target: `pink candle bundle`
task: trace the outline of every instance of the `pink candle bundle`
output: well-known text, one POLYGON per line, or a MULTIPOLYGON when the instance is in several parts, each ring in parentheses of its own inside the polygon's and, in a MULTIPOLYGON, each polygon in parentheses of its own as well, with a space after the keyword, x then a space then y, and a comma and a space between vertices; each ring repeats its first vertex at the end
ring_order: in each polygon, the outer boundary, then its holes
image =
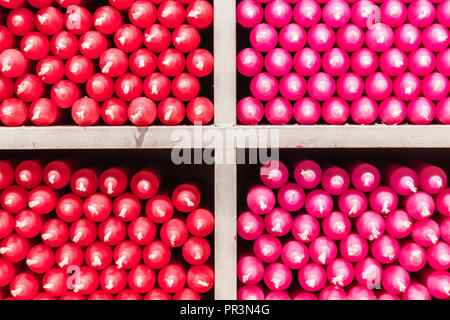
POLYGON ((272 160, 261 166, 260 175, 261 183, 250 188, 247 198, 248 211, 239 215, 237 230, 242 241, 250 241, 254 250, 240 253, 238 257, 237 274, 239 280, 238 299, 318 300, 381 300, 390 299, 417 300, 448 299, 450 295, 450 237, 450 190, 447 186, 447 174, 443 169, 425 162, 414 162, 408 166, 392 163, 377 167, 365 162, 353 162, 343 167, 329 164, 322 166, 312 160, 304 159, 296 162, 291 172, 283 162, 272 160))
POLYGON ((249 97, 242 99, 237 105, 237 117, 243 125, 255 125, 263 121, 263 113, 268 123, 275 125, 284 125, 290 123, 293 115, 296 123, 306 125, 324 123, 332 125, 352 124, 369 125, 377 122, 389 125, 408 123, 424 125, 434 123, 450 124, 448 95, 450 91, 449 72, 450 17, 448 0, 438 1, 423 0, 405 1, 396 0, 380 1, 353 1, 335 0, 329 1, 307 0, 292 1, 284 0, 241 0, 237 7, 237 22, 249 31, 249 47, 242 50, 237 55, 237 69, 242 76, 252 78, 249 97))
POLYGON ((134 1, 110 0, 108 5, 101 6, 95 3, 90 12, 85 6, 92 6, 92 1, 57 1, 43 2, 30 0, 17 2, 1 1, 0 7, 5 7, 6 20, 0 28, 0 122, 7 126, 35 125, 44 126, 72 123, 82 126, 91 126, 101 123, 114 126, 130 123, 137 126, 149 126, 157 121, 170 126, 181 124, 186 116, 189 122, 203 125, 211 122, 214 116, 214 106, 210 99, 200 96, 200 78, 208 77, 214 70, 214 56, 201 46, 200 31, 210 28, 213 21, 213 8, 209 0, 186 1, 170 0, 134 1), (65 108, 71 111, 67 118, 65 108))
POLYGON ((0 289, 4 294, 3 299, 24 300, 152 300, 182 299, 199 300, 213 288, 215 280, 211 262, 212 247, 206 238, 214 231, 214 217, 210 211, 201 207, 201 193, 194 184, 182 184, 176 187, 171 194, 160 191, 161 177, 157 169, 144 168, 136 172, 129 167, 119 166, 103 170, 96 167, 83 167, 83 163, 65 159, 48 162, 41 159, 31 159, 20 162, 7 160, 0 161, 1 210, 0 215, 0 289))

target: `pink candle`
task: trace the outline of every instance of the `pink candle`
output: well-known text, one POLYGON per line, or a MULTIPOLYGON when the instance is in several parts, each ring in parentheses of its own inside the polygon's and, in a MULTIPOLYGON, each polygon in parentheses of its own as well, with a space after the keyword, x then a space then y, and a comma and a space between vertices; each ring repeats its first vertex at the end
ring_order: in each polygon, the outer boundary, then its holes
POLYGON ((295 239, 299 241, 304 243, 308 243, 314 240, 319 235, 320 231, 320 226, 318 221, 313 217, 309 215, 305 214, 301 214, 294 219, 292 229, 292 234, 295 239))
POLYGON ((367 255, 368 251, 368 245, 366 240, 358 234, 350 234, 343 239, 340 243, 339 249, 341 254, 343 258, 351 262, 358 262, 362 260, 367 255))
POLYGON ((355 163, 351 166, 350 171, 352 183, 354 187, 363 192, 370 192, 377 188, 380 182, 380 174, 377 168, 371 164, 367 163, 359 162, 361 163, 355 163))
POLYGON ((322 228, 325 235, 334 240, 341 240, 347 236, 351 230, 351 223, 349 218, 340 212, 335 211, 328 215, 322 222, 322 228))
POLYGON ((377 239, 382 236, 385 230, 385 221, 383 217, 379 214, 375 212, 371 211, 367 211, 360 216, 359 216, 356 222, 356 227, 359 234, 364 238, 371 241, 377 239))
POLYGON ((400 245, 396 239, 388 235, 384 235, 373 241, 371 247, 371 252, 374 258, 381 263, 388 264, 394 262, 398 257, 400 253, 400 245))
POLYGON ((380 283, 382 276, 383 271, 382 267, 379 262, 372 258, 368 257, 357 263, 355 267, 355 276, 359 284, 369 287, 373 287, 380 283))
POLYGON ((262 281, 264 274, 264 265, 260 260, 253 256, 248 255, 243 257, 239 259, 237 266, 237 274, 240 281, 245 284, 250 285, 255 285, 262 281))
POLYGON ((358 190, 354 189, 349 189, 340 196, 338 202, 340 210, 345 214, 351 218, 359 216, 366 211, 368 203, 365 194, 358 190))
POLYGON ((296 166, 294 170, 294 178, 298 185, 305 189, 313 189, 319 185, 321 180, 322 174, 322 170, 320 166, 315 162, 311 160, 304 160, 299 162, 296 166))
POLYGON ((323 173, 321 181, 322 186, 324 190, 333 195, 339 195, 346 191, 350 184, 350 178, 348 174, 345 170, 337 166, 333 166, 326 169, 323 173))
POLYGON ((414 241, 418 244, 424 247, 429 247, 435 244, 439 241, 440 235, 440 229, 438 223, 433 220, 429 219, 425 219, 417 222, 413 225, 411 235, 414 241))
POLYGON ((294 183, 289 183, 280 188, 277 195, 277 199, 280 206, 290 212, 295 212, 300 210, 303 206, 305 202, 305 193, 303 189, 298 185, 294 183))
POLYGON ((397 208, 398 204, 398 197, 396 193, 390 188, 383 186, 376 188, 370 195, 369 198, 370 207, 375 211, 379 213, 387 215, 388 214, 397 208))
POLYGON ((282 262, 291 269, 296 270, 300 269, 308 263, 309 257, 309 252, 307 247, 302 242, 291 240, 284 245, 282 249, 281 258, 282 262))
POLYGON ((287 234, 292 228, 292 216, 287 210, 279 208, 275 208, 265 216, 264 219, 265 228, 268 233, 275 236, 281 237, 287 234))
POLYGON ((401 239, 407 237, 410 233, 412 229, 413 224, 413 220, 409 214, 402 210, 396 210, 387 215, 386 220, 386 232, 397 239, 401 239))
POLYGON ((346 260, 341 258, 337 258, 328 265, 326 270, 327 272, 328 281, 334 285, 341 287, 345 287, 351 284, 354 278, 354 267, 350 262, 346 260))
POLYGON ((237 223, 237 231, 240 236, 246 240, 254 240, 260 236, 264 231, 264 223, 263 218, 259 215, 255 214, 251 212, 245 212, 239 216, 237 223))
POLYGON ((316 218, 323 218, 330 214, 333 209, 333 200, 329 193, 319 189, 315 189, 309 193, 306 197, 305 208, 307 212, 311 215, 316 218))

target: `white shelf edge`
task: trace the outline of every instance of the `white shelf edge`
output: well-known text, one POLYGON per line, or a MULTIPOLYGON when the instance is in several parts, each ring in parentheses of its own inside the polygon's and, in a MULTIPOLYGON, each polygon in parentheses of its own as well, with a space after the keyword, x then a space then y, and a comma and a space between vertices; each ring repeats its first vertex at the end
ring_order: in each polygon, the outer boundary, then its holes
POLYGON ((442 125, 415 126, 411 125, 393 126, 376 125, 372 126, 359 126, 355 125, 335 126, 322 125, 310 126, 256 126, 215 125, 200 127, 188 126, 170 127, 166 126, 138 127, 129 126, 119 127, 79 127, 73 126, 0 128, 0 150, 79 149, 162 149, 185 148, 222 148, 230 140, 235 141, 231 147, 242 148, 399 148, 450 148, 450 126, 442 125))

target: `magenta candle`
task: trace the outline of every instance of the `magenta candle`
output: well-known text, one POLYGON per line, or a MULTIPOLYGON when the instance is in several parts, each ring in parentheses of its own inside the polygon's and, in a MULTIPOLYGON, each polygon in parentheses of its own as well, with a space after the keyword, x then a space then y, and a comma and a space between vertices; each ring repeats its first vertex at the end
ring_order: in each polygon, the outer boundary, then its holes
POLYGON ((341 212, 352 218, 359 216, 366 211, 368 204, 367 198, 366 198, 365 194, 358 190, 354 189, 349 189, 340 196, 338 202, 341 212))
POLYGON ((326 270, 321 266, 313 263, 309 263, 299 271, 298 276, 298 280, 301 287, 305 290, 311 292, 315 292, 321 290, 325 285, 327 281, 326 270))
POLYGON ((297 52, 294 56, 293 64, 296 72, 303 76, 311 76, 318 72, 321 66, 321 58, 318 52, 310 48, 303 48, 297 52))
POLYGON ((394 33, 391 27, 383 23, 377 23, 367 29, 365 36, 368 47, 373 50, 377 52, 383 52, 389 49, 393 45, 394 41, 394 33))
POLYGON ((279 82, 279 91, 281 96, 291 101, 297 101, 305 95, 306 91, 306 80, 300 75, 296 73, 288 73, 281 78, 279 82))
POLYGON ((450 1, 448 0, 444 0, 438 5, 437 10, 437 12, 436 13, 438 22, 442 25, 448 27, 450 27, 450 1))
POLYGON ((281 258, 282 262, 291 269, 298 270, 305 266, 309 259, 309 253, 308 249, 304 243, 298 241, 292 240, 284 245, 282 249, 281 258))
POLYGON ((240 281, 245 284, 251 285, 255 285, 259 283, 263 279, 264 275, 264 265, 260 260, 253 256, 248 255, 239 259, 237 266, 237 274, 240 281))
POLYGON ((444 170, 436 166, 422 162, 418 162, 415 166, 416 171, 418 175, 420 188, 424 191, 431 194, 437 194, 443 191, 447 184, 447 176, 444 170))
POLYGON ((337 97, 333 97, 325 102, 322 107, 322 114, 323 118, 328 124, 335 125, 340 125, 346 123, 350 115, 350 109, 348 103, 342 99, 337 97))
POLYGON ((441 241, 432 246, 427 249, 427 259, 428 263, 433 269, 443 271, 450 269, 450 246, 446 243, 441 241))
POLYGON ((359 283, 368 287, 373 287, 380 283, 382 276, 383 271, 382 267, 378 261, 370 257, 368 257, 357 263, 355 267, 355 276, 359 283))
POLYGON ((268 73, 260 73, 253 78, 250 85, 250 89, 254 97, 262 101, 268 101, 272 99, 277 95, 278 91, 278 82, 276 78, 272 75, 268 73))
POLYGON ((373 290, 365 286, 355 285, 357 286, 352 287, 348 292, 347 300, 376 300, 377 298, 373 290))
POLYGON ((396 193, 389 187, 381 186, 376 189, 370 194, 369 199, 370 207, 374 210, 379 213, 385 214, 385 215, 396 209, 398 205, 398 197, 396 193))
POLYGON ((425 265, 427 261, 426 251, 420 246, 413 242, 410 242, 403 245, 400 251, 399 264, 406 270, 410 272, 416 272, 422 269, 425 265))
POLYGON ((379 214, 375 212, 371 211, 367 211, 358 218, 356 222, 356 227, 360 235, 364 238, 368 240, 372 241, 379 238, 384 233, 385 229, 385 222, 383 217, 379 214))
POLYGON ((263 18, 264 11, 262 5, 257 2, 253 0, 244 0, 238 4, 236 14, 236 18, 239 24, 245 28, 252 28, 261 23, 263 18))
POLYGON ((381 21, 392 28, 397 27, 401 25, 406 21, 407 17, 407 8, 405 4, 401 1, 397 0, 390 0, 383 2, 380 8, 380 15, 381 21))
POLYGON ((333 240, 341 240, 346 237, 349 233, 351 229, 351 223, 349 218, 343 214, 337 211, 335 211, 328 215, 322 222, 322 228, 325 235, 333 240))
POLYGON ((432 101, 423 97, 419 97, 412 100, 408 105, 408 119, 411 123, 421 125, 425 125, 430 123, 434 120, 435 116, 435 107, 432 101))
POLYGON ((423 79, 422 84, 422 92, 425 97, 429 99, 434 101, 438 101, 448 96, 450 89, 450 83, 447 77, 437 72, 434 72, 429 74, 423 79))
POLYGON ((367 76, 373 73, 377 69, 378 65, 378 57, 375 52, 367 48, 362 48, 357 50, 352 54, 350 62, 351 67, 352 71, 361 76, 367 76))
POLYGON ((435 20, 436 12, 434 5, 430 2, 426 0, 415 0, 409 5, 408 10, 408 21, 412 24, 420 28, 425 27, 429 25, 435 20))
POLYGON ((327 237, 322 236, 317 238, 310 244, 309 248, 310 254, 310 258, 316 263, 322 265, 327 265, 336 258, 337 252, 337 247, 334 241, 327 237))
POLYGON ((338 29, 336 36, 336 42, 339 48, 343 49, 347 52, 352 52, 356 50, 361 48, 364 42, 364 33, 362 29, 358 26, 354 24, 346 24, 338 29))
POLYGON ((255 125, 259 123, 263 119, 264 115, 264 105, 258 100, 252 97, 247 97, 238 102, 237 108, 237 117, 243 124, 248 125, 255 125))
POLYGON ((276 0, 269 2, 266 6, 264 11, 264 15, 265 21, 276 28, 281 28, 288 24, 292 20, 293 12, 292 8, 289 3, 284 0, 276 0))
POLYGON ((417 282, 413 282, 405 291, 402 295, 402 299, 405 300, 431 300, 431 295, 427 288, 423 285, 417 282))
POLYGON ((408 196, 405 201, 405 209, 414 219, 419 220, 423 220, 428 218, 432 216, 435 210, 435 203, 433 197, 427 193, 423 192, 424 191, 419 191, 408 196))
POLYGON ((396 210, 389 214, 386 218, 386 232, 395 238, 400 239, 407 237, 410 233, 412 229, 413 224, 413 220, 409 214, 402 210, 396 210))
POLYGON ((291 52, 297 52, 305 46, 307 37, 306 36, 306 32, 304 28, 297 24, 292 23, 285 26, 280 30, 279 37, 279 43, 281 47, 291 52))
POLYGON ((343 169, 334 165, 333 167, 330 167, 323 172, 322 177, 321 183, 324 190, 333 195, 339 195, 347 190, 350 184, 350 178, 347 172, 343 169))
POLYGON ((350 20, 351 14, 351 10, 349 5, 345 1, 341 0, 330 0, 332 1, 327 1, 323 9, 322 13, 324 22, 334 28, 339 28, 345 25, 350 20))
POLYGON ((412 24, 403 24, 397 28, 396 28, 394 36, 395 38, 394 42, 396 47, 402 51, 409 52, 419 47, 422 41, 422 37, 420 29, 416 26, 412 24))
POLYGON ((295 212, 300 210, 303 206, 305 202, 305 193, 303 189, 298 185, 294 183, 288 183, 280 188, 277 195, 277 199, 280 206, 290 212, 295 212))
POLYGON ((368 251, 368 245, 366 240, 358 234, 354 233, 347 236, 341 241, 339 246, 339 250, 343 258, 351 262, 358 262, 362 260, 367 255, 368 251))
MULTIPOLYGON (((350 65, 350 60, 347 53, 343 50, 339 48, 332 48, 324 53, 322 60, 322 67, 324 71, 334 77, 343 75, 348 69, 350 65)), ((342 1, 338 0, 336 1, 342 1)))
POLYGON ((400 245, 396 239, 388 235, 382 235, 381 237, 373 241, 371 245, 371 252, 373 257, 378 261, 383 264, 389 264, 397 260, 400 253, 400 245))
MULTIPOLYGON (((294 105, 293 110, 293 115, 295 119, 299 124, 306 125, 310 125, 314 124, 320 120, 321 114, 321 107, 317 101, 308 97, 304 97, 299 99, 294 105)), ((449 122, 450 124, 450 119, 449 122)))
POLYGON ((382 284, 384 289, 389 292, 393 294, 398 294, 402 293, 406 291, 410 284, 410 276, 408 272, 400 266, 396 265, 392 265, 384 269, 382 280, 382 284))
POLYGON ((291 230, 293 222, 291 214, 287 210, 279 208, 275 208, 264 217, 264 223, 266 231, 270 234, 276 236, 281 237, 287 234, 291 230))
POLYGON ((263 70, 264 64, 264 59, 261 53, 252 48, 247 48, 241 51, 240 51, 237 57, 237 66, 239 73, 247 77, 252 77, 258 74, 263 70))
POLYGON ((251 212, 243 212, 239 217, 237 223, 237 231, 240 236, 246 240, 254 240, 260 236, 264 231, 264 222, 262 217, 251 212))
POLYGON ((320 231, 320 227, 319 222, 315 218, 307 214, 303 214, 296 217, 293 222, 292 230, 292 234, 295 239, 303 243, 308 243, 314 240, 319 235, 320 231))
POLYGON ((260 177, 263 184, 270 188, 274 189, 278 189, 285 185, 289 177, 289 173, 287 168, 281 161, 273 160, 266 163, 261 167, 260 172, 260 177))
POLYGON ((406 72, 394 79, 394 88, 393 88, 395 96, 402 100, 409 101, 415 98, 420 94, 422 85, 420 80, 417 76, 410 72, 406 72))
POLYGON ((320 21, 321 17, 321 8, 317 2, 313 0, 306 0, 304 1, 299 1, 295 6, 293 12, 293 17, 295 22, 301 26, 305 28, 309 28, 316 24, 320 21))
POLYGON ((365 81, 365 90, 368 96, 373 99, 379 101, 384 100, 391 95, 392 89, 392 81, 390 77, 386 74, 382 72, 375 72, 367 77, 365 81))
POLYGON ((326 270, 327 274, 328 281, 334 285, 340 287, 345 287, 351 284, 354 278, 354 267, 350 262, 346 260, 341 258, 337 258, 328 265, 326 270))
POLYGON ((292 117, 292 105, 287 99, 278 97, 273 99, 266 103, 265 110, 265 115, 267 119, 271 124, 276 125, 284 125, 288 123, 292 117))
POLYGON ((274 76, 281 77, 285 75, 290 72, 293 66, 293 60, 291 54, 286 50, 282 48, 275 48, 267 53, 265 57, 265 67, 267 71, 274 76))
POLYGON ((342 98, 347 101, 352 101, 358 98, 363 94, 364 90, 364 82, 360 76, 352 72, 348 72, 339 77, 337 81, 336 87, 336 91, 338 95, 342 98))
POLYGON ((361 0, 352 5, 351 12, 352 19, 353 23, 354 23, 362 28, 368 28, 372 26, 379 20, 380 16, 380 11, 379 7, 375 5, 372 1, 366 0, 361 0))
POLYGON ((267 52, 275 48, 278 42, 278 34, 275 28, 269 24, 263 23, 258 25, 253 28, 250 34, 250 42, 253 48, 254 48, 258 51, 263 52, 267 52))
POLYGON ((446 76, 450 76, 450 47, 446 49, 441 51, 437 56, 437 68, 438 72, 446 76))
POLYGON ((316 218, 323 218, 330 214, 333 209, 333 200, 329 193, 319 189, 315 189, 309 193, 306 198, 305 207, 306 211, 311 215, 316 218))
POLYGON ((256 257, 260 260, 265 263, 271 263, 275 261, 280 257, 282 248, 280 240, 274 236, 265 234, 257 238, 254 243, 253 250, 256 257))
POLYGON ((405 103, 401 100, 395 97, 389 97, 381 102, 379 106, 379 117, 382 122, 389 125, 394 125, 402 123, 406 119, 407 115, 407 108, 405 103))
POLYGON ((335 34, 333 30, 329 25, 320 23, 312 26, 308 31, 308 45, 313 49, 317 51, 322 52, 326 51, 332 48, 334 44, 335 40, 335 34))
POLYGON ((432 72, 435 68, 436 64, 436 60, 435 56, 429 49, 425 48, 418 48, 410 53, 409 58, 408 67, 411 72, 419 76, 423 76, 427 75, 432 72))
POLYGON ((389 76, 393 77, 398 76, 403 73, 406 69, 408 65, 408 58, 404 52, 397 48, 391 48, 382 53, 380 57, 380 67, 383 72, 389 76))
POLYGON ((450 189, 448 188, 447 188, 441 192, 436 198, 436 205, 439 212, 440 213, 445 216, 450 216, 450 189))
POLYGON ((288 267, 281 263, 274 263, 269 265, 265 268, 264 275, 264 282, 268 289, 275 291, 282 291, 288 289, 292 282, 292 273, 288 267))
POLYGON ((263 186, 257 186, 252 188, 249 192, 247 196, 247 205, 251 211, 257 214, 266 214, 274 208, 276 200, 275 195, 272 190, 267 187, 263 186))
POLYGON ((415 171, 407 167, 395 164, 392 164, 386 167, 386 179, 387 183, 394 191, 400 195, 405 196, 417 192, 418 185, 419 181, 418 176, 415 171))
POLYGON ((352 103, 350 113, 351 113, 351 117, 354 122, 358 124, 367 125, 371 124, 377 120, 378 114, 378 106, 376 102, 372 98, 363 96, 357 99, 352 103))
POLYGON ((446 217, 447 218, 441 219, 440 224, 440 235, 442 239, 443 240, 447 243, 450 243, 450 218, 446 217))
POLYGON ((303 160, 297 164, 294 170, 294 178, 298 185, 305 189, 313 189, 319 185, 321 180, 322 174, 322 170, 320 166, 315 162, 311 160, 303 160))
POLYGON ((429 270, 423 275, 424 283, 426 284, 427 288, 432 296, 438 299, 448 299, 450 296, 450 273, 446 271, 433 271, 429 270))
POLYGON ((335 82, 333 78, 328 74, 323 72, 319 72, 311 76, 308 81, 308 92, 311 97, 319 101, 324 101, 330 99, 333 95, 335 91, 335 82))
POLYGON ((439 239, 440 235, 440 229, 438 224, 434 220, 428 219, 416 222, 413 226, 411 234, 412 238, 415 242, 423 247, 429 247, 437 243, 439 239))

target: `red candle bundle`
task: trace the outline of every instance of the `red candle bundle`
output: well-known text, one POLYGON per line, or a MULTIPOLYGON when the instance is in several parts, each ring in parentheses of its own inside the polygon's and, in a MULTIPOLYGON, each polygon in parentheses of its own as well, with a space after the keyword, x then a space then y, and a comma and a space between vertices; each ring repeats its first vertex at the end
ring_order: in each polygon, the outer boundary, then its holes
POLYGON ((31 159, 20 162, 9 160, 0 161, 1 192, 0 229, 0 288, 3 299, 32 300, 49 299, 71 300, 78 299, 101 300, 123 300, 192 299, 199 300, 214 287, 214 272, 210 266, 212 249, 209 237, 214 229, 213 213, 201 207, 201 193, 197 186, 190 184, 182 184, 172 189, 172 193, 169 197, 159 190, 162 180, 160 171, 151 166, 138 170, 120 166, 100 170, 96 167, 80 167, 83 161, 63 159, 54 161, 31 159), (174 209, 184 213, 174 215, 174 209))
POLYGON ((252 78, 250 89, 251 97, 243 97, 237 107, 237 117, 243 125, 255 125, 263 121, 263 113, 267 122, 274 125, 283 125, 291 122, 292 115, 296 122, 305 125, 324 123, 332 125, 342 125, 348 123, 367 125, 377 122, 392 125, 407 123, 427 125, 434 122, 449 124, 448 95, 450 91, 448 49, 450 42, 448 1, 417 0, 413 1, 390 0, 384 1, 304 0, 300 1, 278 0, 240 0, 237 6, 236 18, 238 23, 248 31, 250 47, 241 49, 237 56, 237 69, 242 76, 252 78), (315 102, 325 102, 322 106, 316 105, 315 110, 286 112, 290 104, 298 104, 298 109, 309 97, 315 102), (249 107, 249 98, 255 98, 263 103, 253 102, 249 107), (286 99, 280 104, 280 97, 286 99))
POLYGON ((86 1, 5 1, 0 3, 0 7, 4 8, 5 18, 0 27, 0 122, 6 126, 18 126, 30 124, 41 126, 50 126, 59 124, 64 120, 60 108, 71 108, 72 123, 82 126, 94 126, 102 121, 108 125, 117 126, 129 123, 138 126, 150 126, 156 119, 157 109, 161 111, 160 121, 166 125, 176 125, 182 122, 187 114, 187 122, 204 125, 212 121, 214 112, 213 103, 208 97, 200 96, 200 79, 213 73, 214 61, 212 54, 203 47, 200 31, 208 29, 211 34, 214 13, 211 0, 184 1, 167 0, 154 2, 142 1, 112 1, 103 6, 86 1), (167 110, 166 103, 160 102, 172 93, 178 109, 167 110), (134 100, 145 96, 151 100, 152 106, 137 107, 134 100), (159 72, 168 78, 148 82, 159 72), (101 111, 101 103, 111 103, 112 98, 116 107, 106 104, 105 111, 101 111))
MULTIPOLYGON (((447 174, 443 169, 424 162, 417 162, 407 166, 392 163, 376 167, 369 163, 359 162, 350 163, 345 168, 331 165, 321 166, 315 161, 304 159, 295 164, 292 180, 286 165, 278 161, 271 161, 261 166, 260 177, 262 184, 251 187, 246 198, 249 210, 238 217, 237 230, 242 241, 251 241, 253 252, 243 252, 238 256, 237 275, 240 282, 238 299, 278 300, 301 299, 337 300, 392 299, 417 300, 446 299, 450 298, 450 243, 448 238, 450 198, 447 186, 447 174)), ((198 252, 205 252, 199 247, 198 252)))

